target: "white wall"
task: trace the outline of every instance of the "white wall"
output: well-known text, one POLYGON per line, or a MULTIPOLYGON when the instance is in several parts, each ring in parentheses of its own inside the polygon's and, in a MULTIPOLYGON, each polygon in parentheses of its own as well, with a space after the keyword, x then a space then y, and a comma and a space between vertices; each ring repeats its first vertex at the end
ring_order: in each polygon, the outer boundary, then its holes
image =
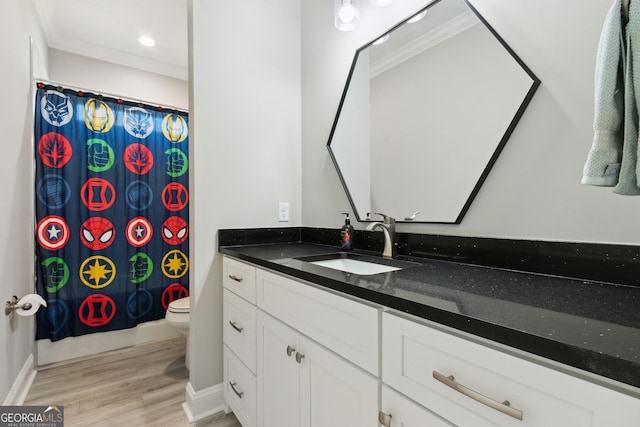
MULTIPOLYGON (((454 235, 638 244, 640 233, 635 232, 640 199, 615 195, 608 189, 580 185, 582 170, 592 139, 593 101, 593 78, 597 45, 604 18, 612 2, 603 0, 594 2, 539 0, 504 1, 472 0, 471 2, 543 82, 532 102, 460 225, 398 225, 397 231, 454 235)), ((341 223, 339 213, 347 209, 348 203, 325 148, 330 128, 350 65, 354 49, 369 41, 428 2, 415 0, 397 1, 385 8, 376 8, 365 1, 361 2, 361 26, 352 33, 341 33, 332 27, 333 3, 313 0, 302 0, 303 139, 302 162, 303 223, 307 226, 338 227, 341 223)))
POLYGON ((91 90, 108 95, 114 95, 129 99, 146 101, 150 103, 187 110, 189 106, 188 85, 187 81, 120 65, 90 58, 55 49, 49 49, 49 78, 54 82, 65 84, 75 87, 91 90))
MULTIPOLYGON (((32 2, 23 0, 7 0, 0 3, 0 16, 4 17, 0 28, 0 56, 2 60, 3 100, 0 104, 0 120, 2 131, 2 166, 0 170, 0 198, 2 205, 0 212, 0 263, 0 301, 2 305, 14 295, 20 297, 34 291, 33 272, 33 224, 32 205, 33 195, 32 172, 32 95, 29 36, 34 36, 34 43, 38 46, 44 46, 43 38, 36 21, 32 2)), ((20 401, 20 387, 33 369, 34 327, 34 317, 5 316, 3 312, 0 316, 0 402, 12 404, 20 401)), ((35 59, 38 70, 46 67, 46 50, 38 49, 39 53, 35 59)))
MULTIPOLYGON (((191 109, 191 174, 190 201, 191 206, 190 261, 192 314, 190 339, 191 369, 190 386, 197 396, 210 387, 222 382, 222 316, 221 257, 217 252, 217 229, 225 228, 300 226, 300 121, 300 28, 298 0, 246 0, 241 2, 229 1, 191 0, 191 25, 190 34, 192 49, 190 53, 191 109), (278 223, 278 202, 290 202, 290 223, 278 223)), ((198 412, 188 399, 190 410, 198 412)))

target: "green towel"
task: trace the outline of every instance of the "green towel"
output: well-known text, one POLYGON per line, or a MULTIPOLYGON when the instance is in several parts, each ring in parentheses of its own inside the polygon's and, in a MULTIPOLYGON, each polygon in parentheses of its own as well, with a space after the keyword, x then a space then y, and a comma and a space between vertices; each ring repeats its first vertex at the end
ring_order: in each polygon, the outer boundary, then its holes
POLYGON ((634 56, 633 47, 640 50, 640 9, 635 6, 636 1, 629 2, 628 21, 624 24, 622 0, 615 0, 606 17, 598 48, 595 75, 595 94, 594 139, 583 171, 582 184, 616 187, 612 190, 617 194, 630 195, 640 195, 639 181, 640 167, 637 163, 638 153, 638 103, 634 93, 640 93, 640 79, 634 79, 635 74, 640 75, 640 51, 634 56))

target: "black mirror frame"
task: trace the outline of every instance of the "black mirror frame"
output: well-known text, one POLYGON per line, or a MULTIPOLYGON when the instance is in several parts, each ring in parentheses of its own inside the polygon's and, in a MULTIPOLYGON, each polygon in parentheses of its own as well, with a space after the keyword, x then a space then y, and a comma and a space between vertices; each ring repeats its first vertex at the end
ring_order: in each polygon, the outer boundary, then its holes
MULTIPOLYGON (((460 224, 506 144, 529 104, 541 82, 532 71, 474 7, 466 0, 462 0, 532 80, 532 84, 488 162, 454 222, 432 221, 406 221, 397 219, 396 222, 409 223, 454 224, 460 224)), ((436 0, 405 19, 358 49, 355 53, 348 75, 326 146, 353 211, 358 222, 371 222, 369 218, 362 218, 355 204, 331 147, 331 143, 335 132, 349 87, 360 53, 369 47, 377 40, 384 35, 392 32, 406 23, 408 19, 434 6, 442 0, 436 0)))

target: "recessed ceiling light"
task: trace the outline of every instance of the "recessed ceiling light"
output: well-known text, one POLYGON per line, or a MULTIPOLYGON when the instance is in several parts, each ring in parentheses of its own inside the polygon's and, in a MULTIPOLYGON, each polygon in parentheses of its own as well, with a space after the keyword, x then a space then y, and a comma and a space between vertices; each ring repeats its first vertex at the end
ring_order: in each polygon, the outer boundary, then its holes
POLYGON ((138 38, 139 43, 145 46, 150 47, 154 46, 155 44, 155 40, 152 38, 148 36, 142 36, 138 38))

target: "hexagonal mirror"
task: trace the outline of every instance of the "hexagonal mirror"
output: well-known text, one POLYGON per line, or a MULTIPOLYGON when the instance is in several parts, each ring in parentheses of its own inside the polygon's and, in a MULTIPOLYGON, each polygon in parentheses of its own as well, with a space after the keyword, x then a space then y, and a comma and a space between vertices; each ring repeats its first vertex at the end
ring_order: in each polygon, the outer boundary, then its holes
POLYGON ((432 3, 379 37, 356 51, 327 146, 357 219, 366 222, 371 212, 383 212, 399 221, 442 223, 460 223, 540 83, 534 74, 466 0, 440 0, 432 3))

